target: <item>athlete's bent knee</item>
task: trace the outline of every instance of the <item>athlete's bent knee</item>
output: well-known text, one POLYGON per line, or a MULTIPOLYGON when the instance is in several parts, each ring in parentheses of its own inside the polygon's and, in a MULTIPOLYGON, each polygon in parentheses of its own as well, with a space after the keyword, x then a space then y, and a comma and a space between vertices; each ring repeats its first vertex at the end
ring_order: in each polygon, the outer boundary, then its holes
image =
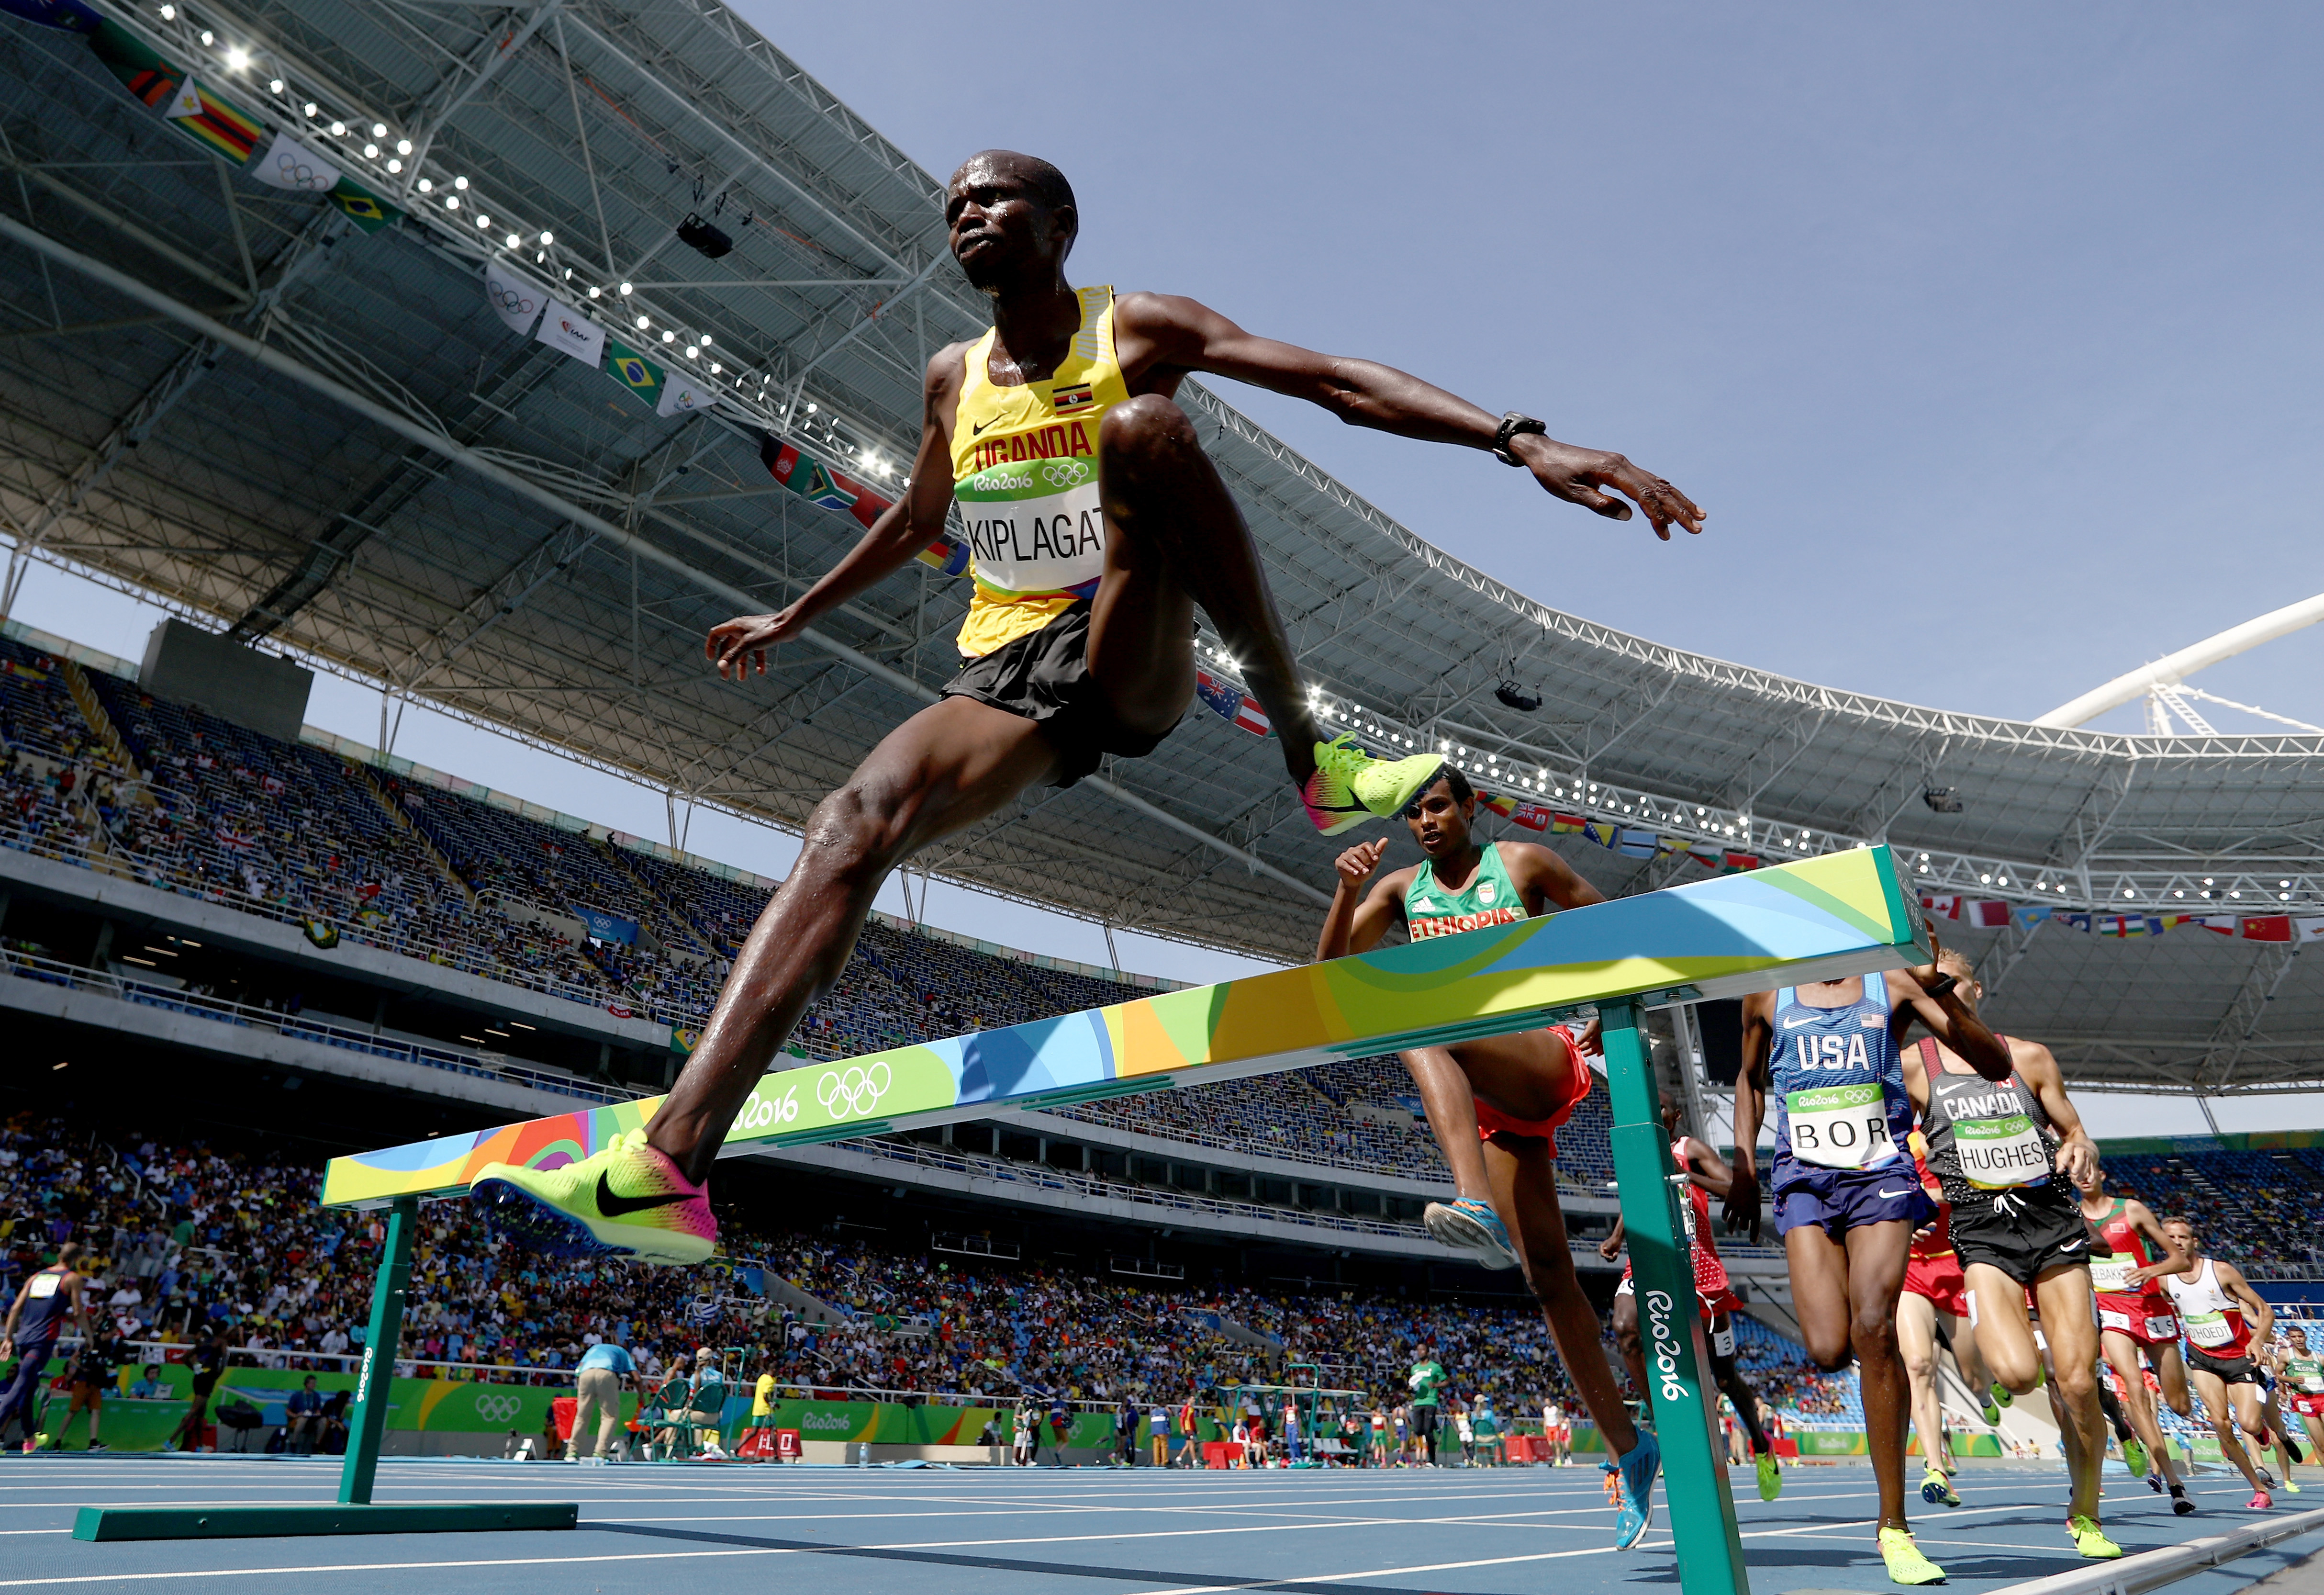
POLYGON ((853 778, 825 798, 812 814, 803 834, 800 864, 845 885, 859 885, 882 879, 904 848, 905 826, 899 807, 857 778, 853 778))
POLYGON ((1859 1305, 1852 1312, 1850 1324, 1850 1344, 1859 1359, 1868 1353, 1895 1355, 1896 1351, 1896 1338, 1894 1322, 1883 1305, 1859 1305))
POLYGON ((1157 394, 1142 394, 1108 410, 1099 429, 1101 456, 1107 468, 1134 467, 1146 463, 1169 464, 1200 449, 1200 441, 1190 418, 1173 400, 1157 394))

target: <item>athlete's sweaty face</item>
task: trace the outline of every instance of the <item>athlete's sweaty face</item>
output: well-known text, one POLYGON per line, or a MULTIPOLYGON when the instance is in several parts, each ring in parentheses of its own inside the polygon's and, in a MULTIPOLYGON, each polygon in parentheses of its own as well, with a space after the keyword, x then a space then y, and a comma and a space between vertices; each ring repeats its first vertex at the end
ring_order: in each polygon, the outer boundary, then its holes
POLYGON ((971 157, 952 177, 945 207, 951 252, 973 287, 992 293, 1031 280, 1030 286, 1042 286, 1057 275, 1074 240, 1076 220, 1071 207, 1053 207, 1045 200, 1026 159, 1006 152, 985 152, 971 157))
POLYGON ((1468 846, 1473 822, 1474 795, 1464 802, 1454 798, 1449 782, 1440 779, 1412 801, 1404 813, 1414 839, 1433 860, 1455 855, 1468 846))
POLYGON ((2200 1244, 2190 1225, 2182 1221, 2173 1221, 2163 1225, 2164 1234, 2190 1258, 2199 1258, 2201 1254, 2200 1244))

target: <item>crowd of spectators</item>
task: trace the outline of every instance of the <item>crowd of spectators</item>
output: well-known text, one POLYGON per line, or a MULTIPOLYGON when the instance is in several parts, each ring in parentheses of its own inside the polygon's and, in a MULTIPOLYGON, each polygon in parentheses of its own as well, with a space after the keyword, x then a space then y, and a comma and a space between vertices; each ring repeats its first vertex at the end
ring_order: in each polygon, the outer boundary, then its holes
MULTIPOLYGON (((1278 1378, 1295 1362, 1320 1366, 1327 1383, 1392 1398, 1405 1370, 1426 1350, 1451 1370, 1455 1390, 1514 1413, 1573 1397, 1536 1310, 1528 1301, 1419 1299, 1324 1285, 1299 1288, 1167 1283, 1102 1274, 1062 1261, 1006 1260, 904 1246, 837 1224, 805 1233, 755 1229, 745 1213, 723 1213, 723 1253, 705 1270, 644 1269, 616 1262, 546 1263, 499 1240, 465 1203, 422 1209, 399 1366, 407 1373, 566 1383, 587 1347, 607 1339, 627 1347, 650 1377, 694 1347, 745 1348, 744 1362, 801 1392, 1001 1400, 1026 1393, 1095 1407, 1159 1401, 1278 1378)), ((81 1241, 104 1312, 124 1338, 171 1349, 218 1330, 238 1360, 290 1368, 343 1368, 361 1354, 383 1221, 317 1206, 315 1159, 271 1150, 266 1143, 177 1142, 133 1131, 110 1143, 78 1123, 20 1114, 0 1128, 0 1287, 9 1291, 68 1239, 81 1241)))

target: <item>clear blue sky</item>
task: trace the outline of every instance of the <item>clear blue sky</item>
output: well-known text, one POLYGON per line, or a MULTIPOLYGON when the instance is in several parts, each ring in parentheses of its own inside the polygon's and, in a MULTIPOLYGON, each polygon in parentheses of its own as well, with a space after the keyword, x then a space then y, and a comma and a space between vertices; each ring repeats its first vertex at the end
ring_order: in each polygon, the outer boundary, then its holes
MULTIPOLYGON (((2324 405, 2315 84, 2324 65, 2324 12, 2291 6, 1787 7, 1767 14, 1698 7, 1176 5, 1163 8, 740 3, 742 13, 902 148, 940 176, 976 147, 1012 145, 1055 159, 1076 183, 1084 219, 1075 279, 1193 294, 1265 334, 1405 366, 1493 409, 1527 409, 1571 440, 1620 448, 1683 485, 1713 512, 1704 538, 1670 546, 1554 502, 1490 460, 1347 429, 1298 405, 1230 386, 1229 395, 1420 533, 1551 604, 1672 643, 1816 680, 1956 708, 2030 717, 2117 672, 2324 586, 2312 468, 2324 405)), ((648 834, 664 834, 659 798, 432 717, 407 723, 398 751, 648 834)), ((2324 626, 2207 672, 2209 690, 2324 724, 2324 626)), ((18 611, 24 619, 134 657, 151 618, 44 571, 18 611)), ((1088 927, 940 889, 932 917, 1023 945, 1088 957, 1088 927)), ((779 874, 789 840, 706 815, 695 850, 779 874)), ((1231 973, 1240 961, 1122 937, 1124 963, 1194 979, 1231 973)), ((326 683, 311 717, 366 742, 376 736, 376 698, 326 683)), ((2122 1098, 2091 1100, 2101 1129, 2144 1129, 2168 1117, 2122 1098)), ((2282 1103, 2220 1111, 2228 1127, 2287 1121, 2282 1103)))

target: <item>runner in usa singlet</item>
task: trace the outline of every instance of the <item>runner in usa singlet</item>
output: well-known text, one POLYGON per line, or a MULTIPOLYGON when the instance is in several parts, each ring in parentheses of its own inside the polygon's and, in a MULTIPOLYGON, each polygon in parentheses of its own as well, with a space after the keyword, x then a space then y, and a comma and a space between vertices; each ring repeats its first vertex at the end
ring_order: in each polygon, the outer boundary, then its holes
POLYGON ((1109 285, 1078 288, 1083 319, 1065 358, 1047 379, 1003 387, 991 382, 988 364, 998 331, 991 327, 969 347, 951 444, 954 492, 972 553, 973 592, 957 641, 962 655, 979 658, 1043 627, 1077 601, 1093 595, 1103 569, 1105 523, 1100 499, 1098 445, 1104 412, 1130 398, 1113 343, 1114 296, 1109 285))
POLYGON ((1893 1030, 1887 983, 1877 974, 1861 980, 1862 993, 1851 1002, 1826 1010, 1800 1003, 1796 988, 1784 987, 1776 995, 1769 1069, 1775 1114, 1775 1147, 1772 1187, 1778 1198, 1817 1171, 1895 1170, 1917 1189, 1908 1169, 1913 1114, 1893 1030))

